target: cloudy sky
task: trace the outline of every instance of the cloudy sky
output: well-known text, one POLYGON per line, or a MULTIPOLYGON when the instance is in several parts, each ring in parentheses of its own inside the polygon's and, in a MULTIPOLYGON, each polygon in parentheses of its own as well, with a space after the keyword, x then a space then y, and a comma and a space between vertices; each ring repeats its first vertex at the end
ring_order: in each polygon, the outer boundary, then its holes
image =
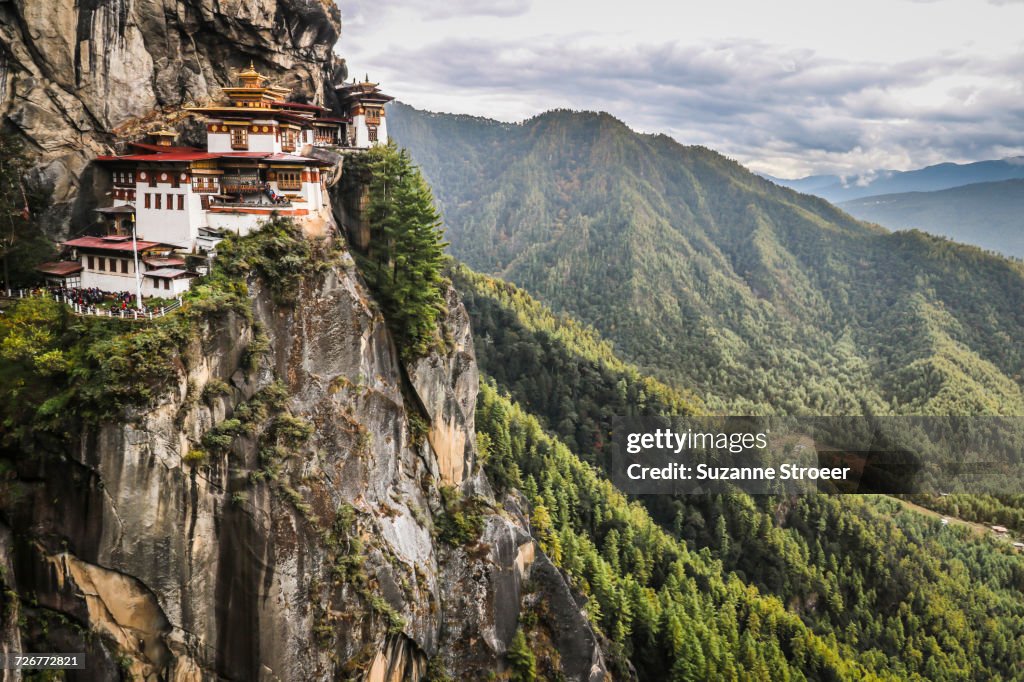
POLYGON ((848 174, 881 168, 908 169, 948 160, 960 162, 1024 154, 1024 0, 625 0, 339 0, 345 26, 337 51, 348 60, 352 76, 367 73, 402 101, 420 108, 518 121, 554 107, 608 111, 639 131, 668 133, 684 144, 706 144, 758 170, 787 177, 824 172, 848 174))

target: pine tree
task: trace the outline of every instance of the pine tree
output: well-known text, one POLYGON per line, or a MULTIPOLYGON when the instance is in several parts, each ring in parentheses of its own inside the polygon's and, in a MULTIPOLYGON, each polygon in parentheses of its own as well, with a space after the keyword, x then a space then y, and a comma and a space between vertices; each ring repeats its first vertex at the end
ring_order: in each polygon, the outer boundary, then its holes
POLYGON ((515 634, 507 652, 507 656, 511 666, 511 679, 515 682, 534 682, 537 678, 537 668, 536 659, 530 647, 522 630, 518 629, 515 634))
POLYGON ((366 153, 370 175, 368 215, 371 231, 371 239, 365 256, 362 260, 364 276, 377 297, 404 359, 414 359, 428 352, 436 337, 437 320, 445 311, 442 270, 445 260, 443 234, 440 217, 434 205, 431 190, 405 150, 400 150, 393 143, 376 147, 366 153))

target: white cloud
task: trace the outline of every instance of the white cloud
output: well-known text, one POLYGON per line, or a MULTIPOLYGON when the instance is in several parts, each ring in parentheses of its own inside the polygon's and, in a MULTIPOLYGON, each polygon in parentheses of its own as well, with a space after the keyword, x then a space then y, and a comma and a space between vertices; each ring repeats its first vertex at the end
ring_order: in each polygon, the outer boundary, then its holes
POLYGON ((820 172, 856 174, 875 168, 908 168, 944 160, 962 161, 1024 152, 1024 88, 1018 75, 1024 66, 1024 45, 1015 27, 1024 21, 1024 7, 1019 2, 998 6, 965 0, 940 0, 928 3, 864 0, 856 5, 808 0, 784 0, 774 3, 734 0, 698 4, 635 0, 627 6, 602 0, 549 0, 544 3, 458 1, 439 12, 423 0, 398 0, 376 15, 363 1, 341 7, 360 14, 359 22, 349 23, 339 49, 357 72, 368 71, 404 102, 423 108, 518 120, 555 107, 606 110, 645 132, 667 132, 683 142, 712 146, 759 170, 781 175, 820 172))

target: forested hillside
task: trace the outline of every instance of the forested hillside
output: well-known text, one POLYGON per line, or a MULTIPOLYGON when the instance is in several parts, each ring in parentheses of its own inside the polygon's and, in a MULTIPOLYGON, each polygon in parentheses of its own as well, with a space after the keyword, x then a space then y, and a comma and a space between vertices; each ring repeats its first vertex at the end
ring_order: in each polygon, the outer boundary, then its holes
POLYGON ((1024 608, 1018 596, 1024 587, 1024 565, 1007 550, 902 508, 898 502, 884 498, 839 499, 822 495, 787 501, 768 497, 757 502, 743 495, 702 497, 703 506, 681 521, 680 530, 703 532, 719 539, 703 549, 680 540, 655 523, 645 508, 626 499, 561 443, 544 434, 537 421, 485 386, 476 414, 493 478, 520 485, 533 505, 532 528, 546 550, 589 598, 585 611, 646 679, 807 679, 840 680, 869 678, 868 670, 882 679, 906 679, 918 674, 930 680, 1015 678, 1024 664, 1024 608))
POLYGON ((702 414, 706 409, 696 396, 683 393, 641 372, 615 355, 610 344, 592 330, 565 316, 559 317, 514 285, 476 273, 463 265, 456 265, 449 273, 471 316, 478 361, 483 372, 496 380, 575 452, 600 460, 608 449, 611 421, 614 416, 640 416, 702 414))
POLYGON ((426 113, 396 104, 388 115, 393 134, 423 168, 442 205, 453 253, 474 268, 517 283, 558 311, 570 313, 605 335, 622 357, 677 386, 692 387, 709 406, 744 412, 1024 414, 1021 381, 1024 347, 1014 341, 1024 333, 1024 266, 919 232, 893 233, 859 222, 823 200, 781 188, 708 149, 683 146, 664 136, 639 135, 608 115, 555 111, 516 125, 426 113))
POLYGON ((599 335, 570 319, 558 317, 516 287, 457 267, 452 274, 471 315, 481 367, 497 382, 483 388, 476 418, 490 479, 502 488, 520 488, 531 502, 534 532, 587 598, 586 611, 645 679, 810 679, 907 678, 919 674, 931 680, 1013 678, 1022 666, 1024 614, 1018 595, 1024 587, 1024 563, 1008 546, 907 510, 898 501, 869 497, 752 498, 744 495, 669 498, 655 495, 631 504, 603 478, 600 451, 613 414, 667 414, 701 410, 701 406, 615 357, 599 335), (570 449, 559 438, 578 444, 570 449))

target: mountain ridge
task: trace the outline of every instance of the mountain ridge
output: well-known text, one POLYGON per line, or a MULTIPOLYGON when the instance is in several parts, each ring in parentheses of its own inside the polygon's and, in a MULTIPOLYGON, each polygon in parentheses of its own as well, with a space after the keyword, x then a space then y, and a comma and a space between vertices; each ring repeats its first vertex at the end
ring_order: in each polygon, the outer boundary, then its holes
POLYGON ((460 127, 454 139, 443 115, 420 116, 414 109, 399 104, 390 110, 392 135, 410 151, 432 183, 444 213, 453 254, 478 271, 512 280, 558 312, 567 312, 598 329, 624 357, 649 372, 695 390, 709 405, 754 411, 773 410, 843 414, 916 410, 955 410, 966 414, 992 411, 994 404, 981 388, 961 381, 971 373, 1008 377, 1011 387, 996 410, 1024 414, 1020 385, 1023 356, 1010 341, 1024 331, 1020 298, 1024 283, 1024 268, 1010 261, 918 232, 892 233, 879 226, 861 222, 824 200, 775 185, 712 150, 682 145, 665 136, 639 135, 609 115, 556 111, 501 129, 485 123, 460 127), (890 340, 908 325, 939 330, 946 343, 894 347, 890 340), (902 384, 886 378, 913 365, 931 379, 902 384), (956 361, 932 363, 940 350, 956 361), (927 304, 907 307, 916 295, 927 304))
POLYGON ((884 194, 937 191, 971 184, 1024 178, 1024 156, 963 163, 946 162, 906 171, 879 169, 849 176, 831 175, 814 175, 793 179, 764 176, 776 183, 804 193, 813 194, 837 203, 884 194))
POLYGON ((974 183, 942 190, 875 195, 843 202, 838 206, 859 218, 882 224, 893 229, 919 229, 966 244, 971 244, 1017 258, 1024 258, 1024 178, 991 182, 974 183))

